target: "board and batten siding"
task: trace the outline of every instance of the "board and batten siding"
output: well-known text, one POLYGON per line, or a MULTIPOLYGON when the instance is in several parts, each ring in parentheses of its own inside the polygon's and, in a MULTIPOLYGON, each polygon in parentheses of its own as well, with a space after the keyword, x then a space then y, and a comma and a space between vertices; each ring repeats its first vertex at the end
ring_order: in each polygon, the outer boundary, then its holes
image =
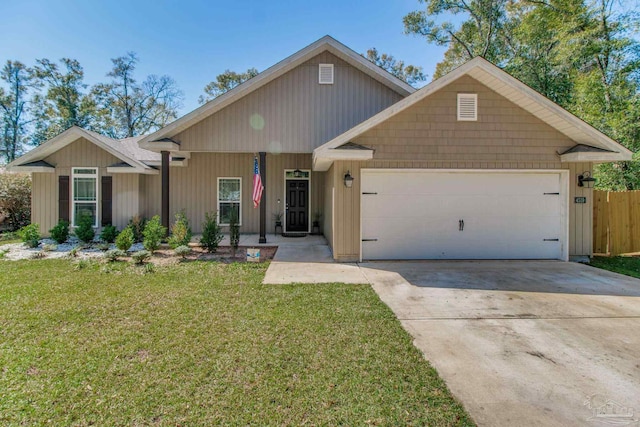
POLYGON ((323 225, 323 234, 329 243, 330 247, 333 247, 334 229, 335 225, 334 220, 334 210, 335 184, 336 182, 334 174, 334 167, 333 165, 325 172, 324 183, 324 202, 323 225))
MULTIPOLYGON (((254 155, 246 153, 193 153, 186 167, 170 167, 170 213, 172 221, 175 214, 184 210, 194 233, 201 233, 206 212, 217 212, 217 178, 222 177, 242 177, 242 218, 241 233, 259 233, 260 209, 253 207, 252 196, 254 155)), ((284 212, 285 203, 284 190, 284 170, 289 169, 311 170, 311 154, 293 154, 266 154, 266 182, 264 195, 266 196, 266 228, 267 234, 273 233, 275 223, 272 215, 279 211, 284 212)), ((161 204, 161 179, 156 176, 145 176, 144 181, 145 217, 160 214, 161 204)), ((316 210, 322 212, 324 205, 324 172, 311 172, 311 203, 309 212, 310 222, 316 210)))
POLYGON ((333 178, 336 183, 348 170, 354 178, 353 188, 349 189, 342 185, 335 185, 335 212, 336 220, 332 245, 335 259, 342 261, 357 261, 360 256, 360 188, 362 168, 384 168, 467 169, 530 169, 566 169, 570 170, 569 187, 569 256, 592 255, 592 189, 577 187, 577 176, 592 169, 591 163, 561 163, 558 153, 570 148, 575 142, 488 88, 470 77, 463 77, 356 138, 352 142, 375 149, 374 159, 366 162, 342 161, 334 162, 333 178), (478 122, 457 122, 456 101, 458 93, 478 93, 478 122), (587 204, 575 204, 573 199, 578 196, 587 196, 587 204))
POLYGON ((188 151, 246 152, 293 153, 311 153, 315 148, 402 99, 401 95, 328 52, 324 52, 295 68, 282 76, 172 137, 181 143, 181 150, 188 151), (321 62, 334 64, 334 84, 318 84, 318 66, 321 62))
POLYGON ((108 174, 105 169, 110 165, 121 161, 120 159, 105 151, 86 139, 81 138, 43 159, 55 167, 55 173, 33 173, 32 196, 32 222, 38 223, 42 234, 48 237, 50 229, 59 221, 58 214, 58 176, 71 176, 71 167, 97 167, 99 175, 98 180, 98 212, 101 212, 100 187, 100 177, 105 176, 113 176, 113 217, 114 225, 120 229, 127 225, 128 220, 141 210, 139 195, 139 175, 133 174, 108 174))

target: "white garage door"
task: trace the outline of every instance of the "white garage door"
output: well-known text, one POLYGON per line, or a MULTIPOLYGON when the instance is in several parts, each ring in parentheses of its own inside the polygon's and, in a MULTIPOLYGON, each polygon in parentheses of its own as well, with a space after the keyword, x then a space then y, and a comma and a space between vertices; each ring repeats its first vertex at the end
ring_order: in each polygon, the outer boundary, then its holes
POLYGON ((485 172, 444 172, 420 170, 362 170, 362 258, 371 260, 394 259, 566 259, 567 201, 568 184, 561 173, 485 172))

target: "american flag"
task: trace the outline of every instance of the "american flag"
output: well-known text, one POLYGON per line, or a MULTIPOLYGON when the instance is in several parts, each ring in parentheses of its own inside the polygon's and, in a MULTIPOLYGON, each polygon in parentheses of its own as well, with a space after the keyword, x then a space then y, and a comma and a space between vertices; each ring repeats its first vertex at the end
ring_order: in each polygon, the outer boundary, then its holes
POLYGON ((254 157, 254 168, 253 191, 253 195, 252 197, 254 205, 254 208, 257 208, 259 206, 264 188, 262 182, 259 170, 258 162, 257 157, 254 157))

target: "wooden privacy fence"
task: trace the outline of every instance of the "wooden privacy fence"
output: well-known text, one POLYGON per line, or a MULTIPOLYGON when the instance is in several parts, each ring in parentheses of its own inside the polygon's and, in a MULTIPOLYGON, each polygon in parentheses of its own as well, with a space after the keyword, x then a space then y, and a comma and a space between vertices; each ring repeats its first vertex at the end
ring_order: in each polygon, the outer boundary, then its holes
POLYGON ((611 192, 594 190, 593 195, 594 218, 593 225, 593 252, 597 254, 616 255, 640 252, 640 191, 611 192))

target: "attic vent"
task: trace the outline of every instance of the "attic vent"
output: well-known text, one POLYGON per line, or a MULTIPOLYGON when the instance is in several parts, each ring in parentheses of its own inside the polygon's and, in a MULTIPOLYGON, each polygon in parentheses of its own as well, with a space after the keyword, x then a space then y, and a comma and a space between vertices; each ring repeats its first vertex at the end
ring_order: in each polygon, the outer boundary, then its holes
POLYGON ((457 117, 458 121, 477 121, 477 94, 457 94, 457 117))
POLYGON ((319 64, 319 84, 334 84, 334 64, 319 64))

